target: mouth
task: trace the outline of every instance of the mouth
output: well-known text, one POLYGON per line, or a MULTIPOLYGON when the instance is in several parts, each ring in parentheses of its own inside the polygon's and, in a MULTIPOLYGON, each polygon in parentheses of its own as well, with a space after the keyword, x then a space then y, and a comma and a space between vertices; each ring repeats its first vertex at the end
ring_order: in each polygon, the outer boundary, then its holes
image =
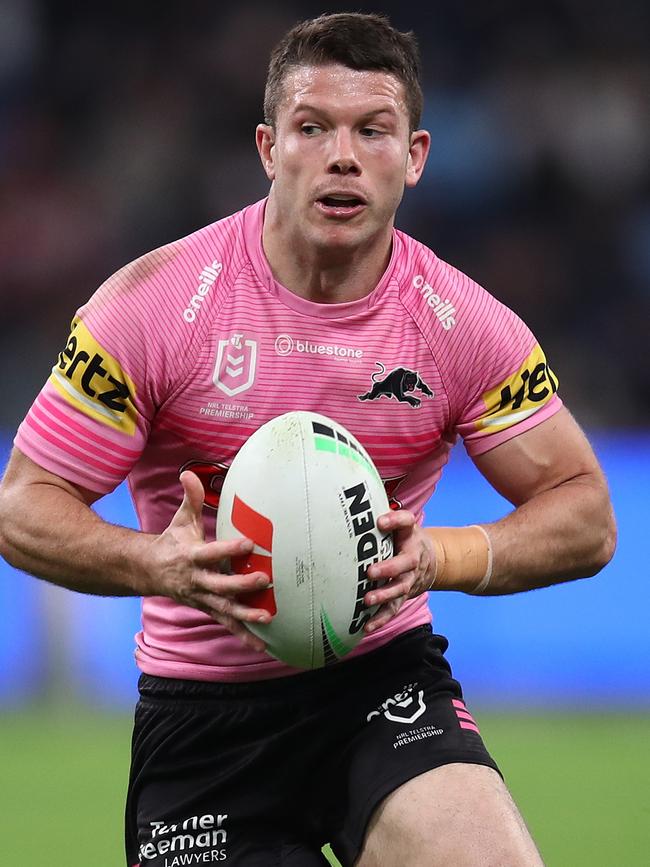
POLYGON ((362 211, 367 203, 361 198, 353 195, 339 194, 332 194, 320 197, 316 201, 316 205, 321 212, 326 215, 333 218, 348 218, 356 215, 362 211))

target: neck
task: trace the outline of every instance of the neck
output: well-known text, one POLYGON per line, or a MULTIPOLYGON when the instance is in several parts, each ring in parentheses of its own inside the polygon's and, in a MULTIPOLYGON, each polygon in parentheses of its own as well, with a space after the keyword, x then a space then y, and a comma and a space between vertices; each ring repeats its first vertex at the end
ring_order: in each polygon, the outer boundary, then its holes
POLYGON ((311 244, 286 220, 280 217, 273 201, 269 199, 267 203, 262 236, 263 249, 275 279, 297 296, 319 303, 343 303, 357 300, 371 293, 379 282, 389 263, 392 249, 392 224, 387 226, 384 234, 354 246, 341 244, 319 245, 311 244))

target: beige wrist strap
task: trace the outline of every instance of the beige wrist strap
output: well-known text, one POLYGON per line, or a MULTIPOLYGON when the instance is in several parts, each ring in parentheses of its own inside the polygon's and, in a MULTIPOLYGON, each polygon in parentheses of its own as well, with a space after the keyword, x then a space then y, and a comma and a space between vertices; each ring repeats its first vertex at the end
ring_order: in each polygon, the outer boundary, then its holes
POLYGON ((474 593, 481 593, 488 587, 492 574, 492 547, 490 539, 484 528, 478 525, 461 527, 428 527, 425 531, 433 543, 435 558, 434 570, 429 589, 451 589, 474 593))

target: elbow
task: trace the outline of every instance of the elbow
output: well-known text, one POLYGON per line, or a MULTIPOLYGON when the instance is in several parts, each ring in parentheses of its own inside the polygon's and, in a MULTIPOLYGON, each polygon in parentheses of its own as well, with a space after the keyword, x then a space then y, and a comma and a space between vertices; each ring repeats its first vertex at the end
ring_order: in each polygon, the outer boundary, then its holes
POLYGON ((11 552, 12 550, 4 530, 5 523, 1 514, 0 515, 0 558, 4 559, 8 563, 12 566, 11 559, 11 552))
POLYGON ((12 549, 8 539, 6 529, 7 529, 8 517, 4 504, 4 498, 0 490, 0 556, 9 563, 11 563, 11 553, 12 549))
POLYGON ((612 512, 608 526, 606 536, 603 542, 603 562, 601 568, 607 565, 613 558, 617 545, 618 535, 616 521, 612 512))
POLYGON ((611 507, 608 511, 607 519, 598 535, 593 551, 591 567, 588 576, 593 576, 599 573, 613 558, 616 548, 618 535, 616 521, 611 507))
POLYGON ((11 498, 8 491, 4 487, 0 487, 0 555, 9 565, 16 566, 16 555, 17 551, 13 531, 13 517, 16 510, 12 507, 11 498))

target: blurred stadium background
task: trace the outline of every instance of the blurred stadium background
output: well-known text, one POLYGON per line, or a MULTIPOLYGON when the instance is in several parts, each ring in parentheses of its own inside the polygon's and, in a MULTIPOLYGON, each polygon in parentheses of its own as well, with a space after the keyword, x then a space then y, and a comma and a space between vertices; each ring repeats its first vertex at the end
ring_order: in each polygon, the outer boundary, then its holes
MULTIPOLYGON (((559 867, 633 867, 650 863, 650 577, 646 550, 650 464, 650 10, 645 0, 567 0, 430 3, 418 9, 398 3, 217 2, 77 4, 63 0, 0 0, 0 459, 4 465, 15 429, 63 344, 74 311, 103 279, 131 258, 228 214, 265 194, 267 187, 254 147, 269 48, 293 22, 328 10, 385 11, 399 28, 416 30, 422 51, 426 107, 423 125, 433 132, 432 154, 422 183, 404 199, 397 223, 483 284, 531 324, 560 379, 562 396, 589 434, 608 473, 620 527, 620 546, 614 561, 595 579, 512 598, 477 600, 445 593, 435 597, 436 628, 451 638, 450 658, 548 862, 559 867)), ((136 673, 132 660, 133 633, 138 629, 138 601, 85 598, 58 590, 15 572, 0 560, 0 862, 31 865, 121 865, 121 816, 136 673)), ((508 507, 477 476, 460 448, 428 509, 429 520, 456 523, 496 518, 508 507)), ((111 522, 134 523, 127 492, 122 487, 98 507, 111 522)))

